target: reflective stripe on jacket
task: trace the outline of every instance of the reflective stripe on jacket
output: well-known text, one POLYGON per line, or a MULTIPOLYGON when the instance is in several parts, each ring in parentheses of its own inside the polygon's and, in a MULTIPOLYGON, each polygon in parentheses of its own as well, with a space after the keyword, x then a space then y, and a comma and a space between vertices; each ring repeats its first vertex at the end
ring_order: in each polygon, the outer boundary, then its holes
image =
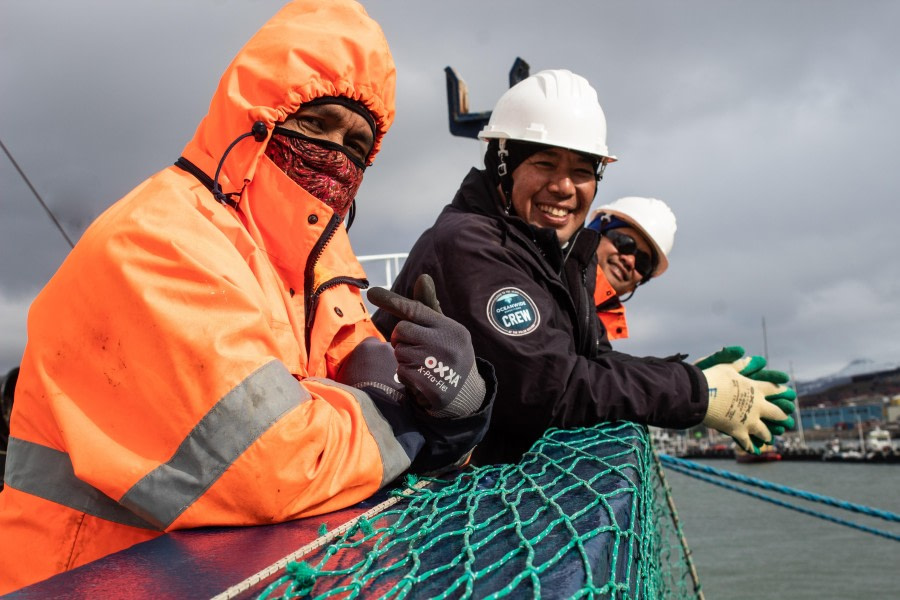
MULTIPOLYGON (((219 180, 224 193, 239 192, 237 209, 218 203, 197 177, 174 166, 155 174, 106 211, 90 227, 33 304, 28 317, 28 340, 18 382, 4 489, 0 496, 0 594, 177 528, 266 524, 327 512, 359 502, 408 468, 409 459, 366 394, 332 381, 343 359, 362 339, 377 334, 359 293, 368 284, 341 222, 326 205, 299 188, 264 155, 265 144, 248 137, 237 143, 224 161, 219 180)), ((211 178, 227 147, 260 119, 269 131, 313 97, 344 95, 367 105, 377 124, 375 152, 394 115, 394 65, 382 32, 359 5, 348 0, 304 0, 288 4, 247 43, 224 74, 206 116, 182 155, 211 178)))

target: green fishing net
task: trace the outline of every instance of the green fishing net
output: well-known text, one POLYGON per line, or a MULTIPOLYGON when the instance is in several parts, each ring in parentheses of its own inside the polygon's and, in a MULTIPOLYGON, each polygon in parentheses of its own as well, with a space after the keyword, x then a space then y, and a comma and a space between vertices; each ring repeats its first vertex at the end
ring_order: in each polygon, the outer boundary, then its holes
POLYGON ((396 500, 382 511, 357 520, 340 532, 324 533, 326 542, 289 563, 259 598, 623 598, 658 599, 702 597, 665 480, 645 428, 625 421, 578 429, 550 429, 517 464, 469 468, 441 478, 409 478, 392 493, 396 500))

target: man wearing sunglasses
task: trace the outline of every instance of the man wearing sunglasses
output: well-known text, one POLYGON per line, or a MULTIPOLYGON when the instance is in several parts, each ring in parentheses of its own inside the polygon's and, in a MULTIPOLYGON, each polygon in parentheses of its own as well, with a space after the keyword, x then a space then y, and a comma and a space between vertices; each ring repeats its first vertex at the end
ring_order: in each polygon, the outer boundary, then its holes
POLYGON ((673 246, 677 220, 670 208, 659 199, 632 196, 622 198, 596 209, 586 227, 598 232, 601 236, 597 251, 598 265, 594 298, 597 314, 609 340, 628 338, 624 304, 634 293, 638 287, 661 275, 668 268, 668 256, 673 246))

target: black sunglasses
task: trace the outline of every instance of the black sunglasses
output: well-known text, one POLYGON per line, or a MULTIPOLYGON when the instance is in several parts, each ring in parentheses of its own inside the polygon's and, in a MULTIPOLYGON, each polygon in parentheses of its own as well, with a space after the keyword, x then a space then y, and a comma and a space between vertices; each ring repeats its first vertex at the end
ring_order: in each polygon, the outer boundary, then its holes
POLYGON ((637 243, 632 236, 613 229, 604 233, 620 254, 634 255, 635 259, 635 269, 645 281, 650 278, 656 266, 656 260, 647 253, 637 248, 637 243))

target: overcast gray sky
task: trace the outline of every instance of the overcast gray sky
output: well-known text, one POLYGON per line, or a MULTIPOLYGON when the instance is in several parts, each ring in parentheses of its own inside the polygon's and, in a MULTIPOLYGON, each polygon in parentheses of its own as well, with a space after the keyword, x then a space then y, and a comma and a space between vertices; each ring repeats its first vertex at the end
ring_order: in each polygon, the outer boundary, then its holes
MULTIPOLYGON (((586 77, 596 88, 608 122, 608 146, 621 160, 608 169, 595 205, 629 194, 665 199, 678 216, 678 231, 668 273, 640 290, 627 306, 632 338, 616 346, 627 353, 662 355, 683 351, 696 358, 726 344, 741 344, 802 381, 831 373, 857 358, 900 363, 900 244, 896 231, 900 222, 900 35, 900 1, 775 0, 589 1, 569 2, 456 0, 452 2, 368 0, 362 3, 384 29, 398 69, 397 119, 374 166, 365 175, 351 237, 357 254, 405 252, 450 199, 470 166, 480 164, 480 143, 448 134, 444 66, 453 66, 469 86, 471 111, 489 110, 507 86, 508 71, 517 55, 529 62, 532 71, 565 67, 586 77)), ((271 0, 3 0, 0 6, 0 138, 72 238, 77 239, 94 217, 148 176, 176 160, 205 111, 222 71, 237 50, 283 3, 271 0)), ((0 374, 18 363, 25 345, 27 307, 67 254, 69 247, 5 155, 0 157, 0 374)))

